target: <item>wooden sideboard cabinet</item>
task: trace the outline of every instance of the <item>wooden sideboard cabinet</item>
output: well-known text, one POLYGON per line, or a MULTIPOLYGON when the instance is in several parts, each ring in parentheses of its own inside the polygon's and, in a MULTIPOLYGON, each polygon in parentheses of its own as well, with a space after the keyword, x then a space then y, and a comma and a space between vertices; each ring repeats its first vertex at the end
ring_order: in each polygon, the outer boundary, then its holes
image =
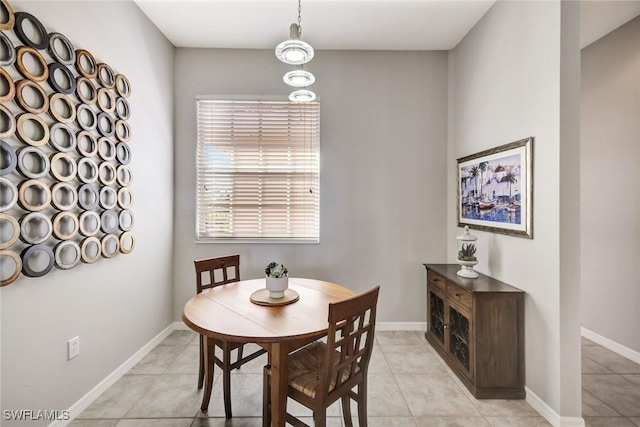
POLYGON ((524 382, 525 369, 524 362, 524 292, 518 289, 480 273, 477 279, 468 279, 456 275, 461 266, 455 264, 424 264, 427 271, 427 314, 428 326, 425 337, 477 399, 525 399, 524 382))

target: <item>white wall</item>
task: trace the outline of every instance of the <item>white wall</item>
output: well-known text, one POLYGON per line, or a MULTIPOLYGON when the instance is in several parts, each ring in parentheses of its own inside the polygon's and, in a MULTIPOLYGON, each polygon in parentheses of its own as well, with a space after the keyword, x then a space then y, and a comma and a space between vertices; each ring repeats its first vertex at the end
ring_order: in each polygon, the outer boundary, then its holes
POLYGON ((179 320, 184 304, 195 292, 194 259, 233 253, 241 254, 241 277, 246 278, 262 277, 265 264, 272 260, 283 262, 293 275, 335 281, 360 293, 380 283, 379 321, 426 322, 425 272, 422 262, 445 262, 446 188, 443 184, 446 174, 446 153, 447 57, 445 52, 371 52, 319 51, 306 68, 316 75, 317 81, 313 88, 321 98, 321 234, 320 243, 311 245, 292 244, 195 244, 195 172, 194 167, 196 136, 195 97, 200 94, 245 95, 286 95, 290 92, 281 77, 289 68, 277 60, 271 50, 212 50, 179 48, 176 52, 175 91, 176 130, 175 291, 174 318, 179 320))
MULTIPOLYGON (((450 92, 449 120, 448 257, 452 263, 455 259, 455 237, 462 230, 456 227, 456 158, 531 136, 535 137, 534 154, 534 236, 532 240, 479 231, 473 231, 479 238, 478 270, 526 291, 525 315, 526 386, 556 414, 572 417, 580 415, 579 371, 580 367, 579 348, 574 348, 579 341, 578 324, 561 333, 562 287, 573 290, 578 287, 575 282, 562 283, 561 255, 574 265, 567 255, 570 246, 560 234, 564 219, 559 203, 566 188, 559 186, 562 144, 569 143, 575 148, 578 122, 575 117, 562 121, 563 115, 578 108, 577 102, 561 104, 561 84, 568 77, 575 77, 575 58, 567 64, 561 63, 561 35, 575 41, 580 24, 574 27, 561 27, 561 2, 502 2, 497 2, 457 47, 450 52, 449 64, 450 92), (569 387, 563 378, 579 379, 569 387), (562 65, 567 66, 568 76, 561 76, 562 65), (561 143, 561 134, 571 139, 561 143), (573 361, 573 365, 567 367, 565 360, 573 361)), ((577 167, 573 167, 564 172, 563 178, 577 180, 577 167)), ((569 318, 578 316, 577 308, 569 306, 563 314, 569 318)), ((572 44, 574 51, 580 46, 572 44)))
MULTIPOLYGON (((64 33, 78 48, 84 48, 128 77, 132 86, 130 122, 133 136, 131 141, 133 182, 136 247, 130 255, 120 254, 113 259, 101 259, 93 265, 79 265, 71 271, 54 270, 44 277, 31 279, 24 276, 0 290, 2 346, 2 409, 66 410, 151 339, 170 324, 172 319, 173 123, 173 47, 132 2, 58 2, 10 1, 15 11, 26 11, 36 16, 48 30, 64 33), (81 354, 67 362, 67 339, 80 335, 81 354)), ((3 420, 1 425, 12 425, 3 420)))
POLYGON ((583 283, 582 302, 582 322, 584 327, 632 350, 640 353, 640 335, 637 327, 640 323, 638 304, 640 296, 640 195, 638 191, 640 154, 640 45, 640 16, 582 50, 582 164, 581 181, 583 283))

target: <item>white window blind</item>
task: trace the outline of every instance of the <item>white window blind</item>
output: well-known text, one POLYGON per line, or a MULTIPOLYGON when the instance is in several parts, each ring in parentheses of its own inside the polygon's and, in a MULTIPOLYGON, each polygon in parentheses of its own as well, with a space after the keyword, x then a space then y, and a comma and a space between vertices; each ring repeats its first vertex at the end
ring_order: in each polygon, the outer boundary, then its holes
POLYGON ((319 103, 294 103, 287 101, 259 101, 199 99, 197 103, 197 207, 196 229, 198 241, 286 241, 319 242, 319 103))

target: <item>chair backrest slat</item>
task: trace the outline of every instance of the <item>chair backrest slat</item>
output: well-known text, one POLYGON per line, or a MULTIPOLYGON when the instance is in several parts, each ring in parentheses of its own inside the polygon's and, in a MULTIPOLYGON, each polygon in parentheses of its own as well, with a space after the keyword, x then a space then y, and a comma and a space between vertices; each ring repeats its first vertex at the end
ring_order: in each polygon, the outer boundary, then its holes
POLYGON ((226 256, 196 260, 194 262, 196 273, 196 280, 197 294, 206 289, 229 283, 240 281, 240 255, 230 255, 226 256), (203 283, 202 277, 204 273, 208 273, 209 283, 203 283), (234 273, 232 278, 228 273, 230 268, 234 273), (221 279, 216 279, 216 272, 221 277, 221 279))

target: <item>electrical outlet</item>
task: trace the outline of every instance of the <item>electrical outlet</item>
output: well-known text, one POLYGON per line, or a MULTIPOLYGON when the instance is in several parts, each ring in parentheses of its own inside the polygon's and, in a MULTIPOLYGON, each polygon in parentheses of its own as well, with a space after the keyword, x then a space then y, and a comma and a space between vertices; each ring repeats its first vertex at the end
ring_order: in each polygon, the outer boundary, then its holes
POLYGON ((68 341, 68 360, 70 360, 79 355, 80 351, 79 336, 76 336, 68 341))

